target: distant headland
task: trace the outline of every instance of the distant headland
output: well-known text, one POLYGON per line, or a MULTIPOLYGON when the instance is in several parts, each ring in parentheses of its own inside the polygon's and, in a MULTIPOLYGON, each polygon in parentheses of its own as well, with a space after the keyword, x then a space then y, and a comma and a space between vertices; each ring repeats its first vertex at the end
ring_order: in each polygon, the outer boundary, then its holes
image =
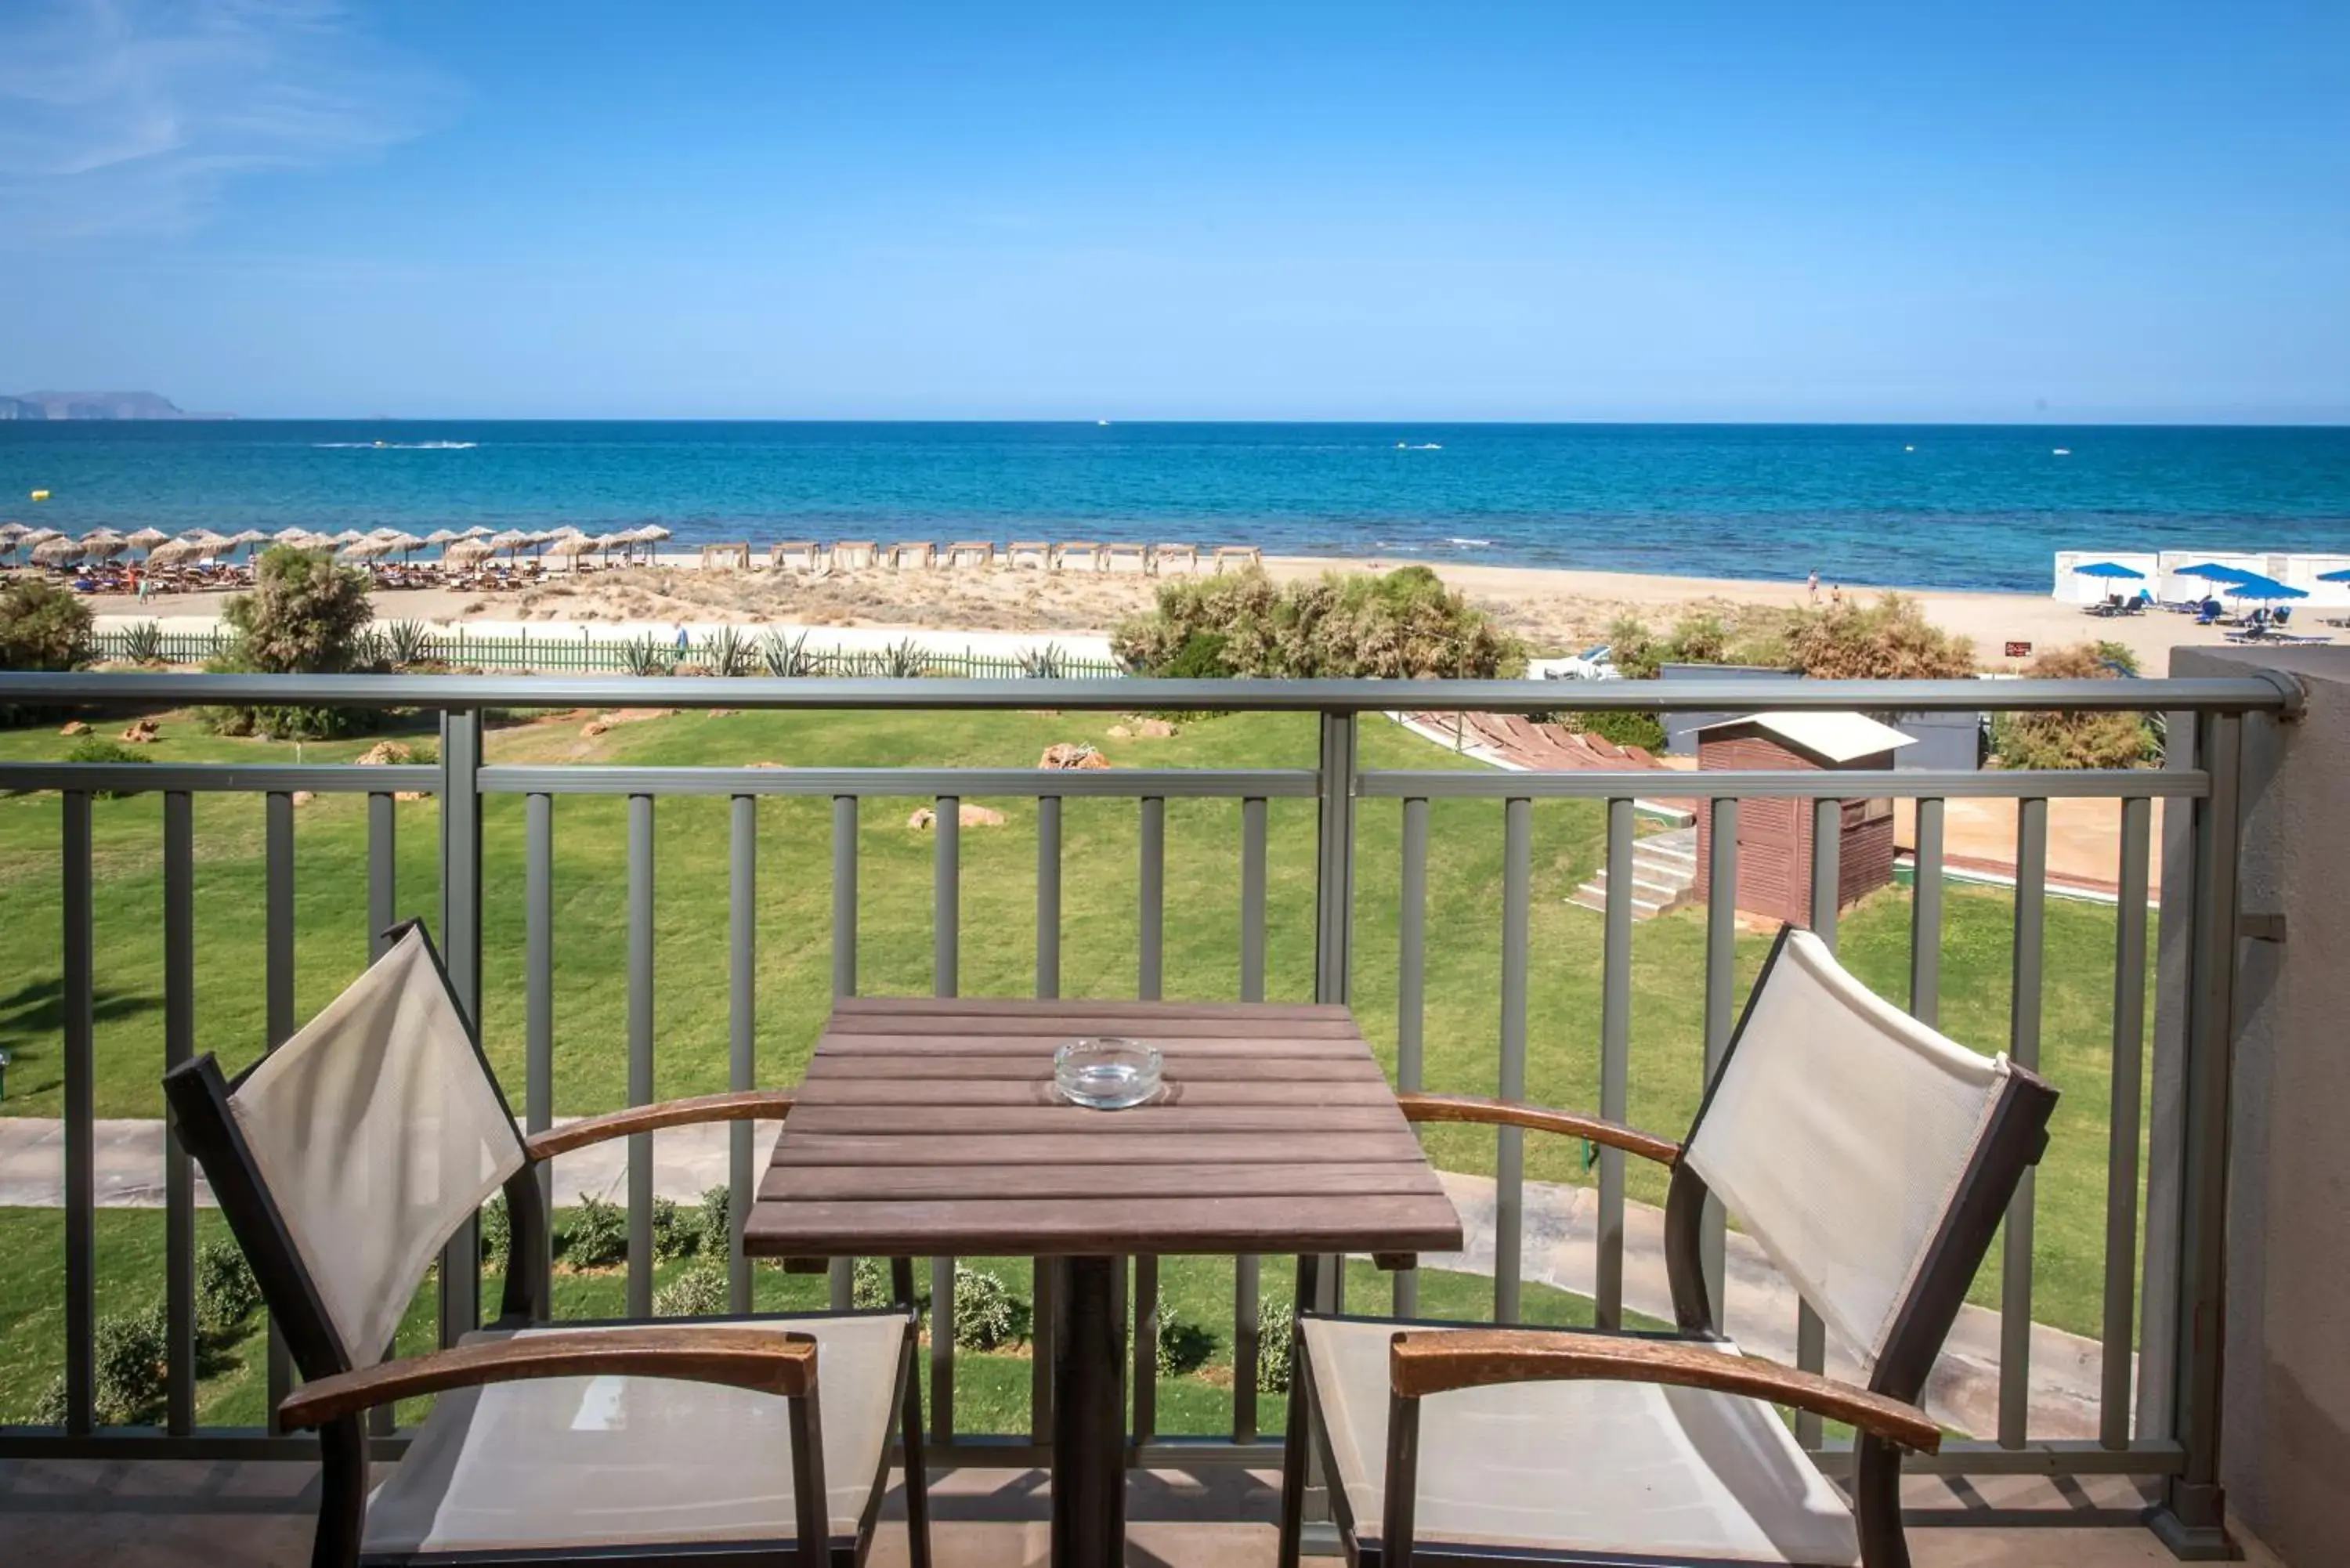
POLYGON ((0 421, 175 421, 234 419, 234 414, 183 411, 164 396, 149 391, 73 391, 36 390, 16 395, 0 395, 0 421))

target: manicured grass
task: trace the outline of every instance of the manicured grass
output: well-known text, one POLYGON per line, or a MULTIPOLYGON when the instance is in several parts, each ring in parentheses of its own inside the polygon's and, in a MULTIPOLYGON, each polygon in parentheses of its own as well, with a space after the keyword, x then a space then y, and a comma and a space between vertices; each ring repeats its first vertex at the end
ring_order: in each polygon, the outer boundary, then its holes
MULTIPOLYGON (((41 1390, 63 1370, 62 1223, 57 1210, 0 1209, 0 1251, 19 1262, 0 1274, 0 1425, 26 1420, 41 1390)), ((1170 1435, 1225 1435, 1232 1426, 1233 1267, 1229 1259, 1163 1259, 1160 1267, 1161 1321, 1193 1326, 1208 1334, 1207 1354, 1193 1370, 1159 1379, 1159 1430, 1170 1435)), ((1004 1282, 1018 1303, 1021 1342, 996 1352, 959 1351, 956 1359, 956 1429, 966 1434, 1010 1434, 1027 1429, 1032 1363, 1026 1351, 1032 1266, 1024 1260, 972 1260, 1004 1282)), ((164 1222, 160 1211, 107 1210, 98 1213, 99 1314, 136 1314, 159 1298, 164 1266, 164 1222)), ((198 1421, 210 1426, 260 1426, 266 1411, 265 1328, 258 1313, 234 1339, 209 1348, 199 1367, 198 1421)), ((558 1267, 555 1279, 555 1316, 567 1321, 626 1316, 626 1276, 618 1269, 577 1273, 558 1267)), ((1422 1270, 1418 1316, 1477 1322, 1490 1316, 1492 1282, 1481 1276, 1422 1270)), ((825 1311, 827 1281, 761 1264, 754 1272, 754 1307, 766 1312, 825 1311)), ((1591 1322, 1588 1302, 1546 1285, 1529 1283, 1523 1308, 1528 1322, 1582 1326, 1591 1322)), ((1389 1304, 1392 1278, 1357 1260, 1347 1269, 1348 1310, 1383 1314, 1389 1304)), ((429 1282, 417 1294, 398 1337, 404 1355, 422 1352, 433 1345, 436 1291, 429 1282)), ((1265 1297, 1287 1304, 1295 1295, 1286 1260, 1269 1260, 1261 1287, 1265 1297)), ((1260 1394, 1257 1422, 1263 1431, 1280 1432, 1286 1414, 1284 1396, 1260 1394)), ((227 1238, 218 1215, 202 1210, 198 1222, 199 1243, 227 1238)), ((494 1316, 503 1277, 492 1272, 484 1279, 484 1311, 494 1316)), ((656 1265, 656 1289, 693 1265, 686 1260, 656 1265)), ((418 1420, 429 1403, 411 1400, 400 1409, 402 1422, 418 1420)), ((926 1391, 930 1384, 928 1355, 921 1362, 926 1391)))
MULTIPOLYGON (((491 761, 1028 767, 1053 741, 1092 740, 1122 766, 1312 766, 1316 742, 1311 716, 1241 714, 1191 723, 1171 742, 1108 739, 1112 714, 743 713, 626 723, 590 742, 574 720, 494 732, 491 761)), ((2100 1303, 2115 921, 2110 909, 2057 901, 2048 906, 2042 1068, 2065 1094, 2038 1187, 2035 1315, 2077 1332, 2095 1332, 2100 1303)), ((626 805, 619 800, 558 797, 555 830, 555 1101, 561 1114, 619 1105, 626 1076, 626 805)), ((673 797, 656 805, 655 1093, 666 1097, 726 1086, 728 802, 673 797)), ((1502 811, 1498 802, 1437 801, 1430 809, 1425 1084, 1431 1089, 1491 1094, 1497 1080, 1502 811)), ((95 804, 99 1115, 157 1116, 161 1048, 161 802, 137 797, 95 804)), ((1535 804, 1527 1095, 1539 1102, 1596 1106, 1603 919, 1565 901, 1604 853, 1602 813, 1589 802, 1535 804)), ((795 1082, 828 1005, 832 951, 829 801, 766 800, 760 805, 757 1076, 766 1085, 795 1082)), ((11 933, 0 1003, 0 1047, 13 1054, 5 1114, 60 1114, 57 797, 0 798, 0 927, 11 933)), ((197 1041, 234 1068, 263 1045, 263 806, 258 797, 224 795, 197 801, 197 1041)), ((1634 928, 1629 1120, 1679 1137, 1698 1101, 1701 1070, 1703 916, 1695 910, 1634 928)), ((1070 800, 1065 807, 1061 990, 1067 995, 1133 995, 1138 967, 1137 813, 1131 802, 1070 800)), ((1232 999, 1239 987, 1239 804, 1173 800, 1167 805, 1166 995, 1232 999)), ((307 1018, 366 963, 366 811, 362 799, 334 795, 296 808, 296 1012, 307 1018)), ((931 992, 933 836, 906 826, 910 800, 868 802, 859 818, 859 989, 873 994, 931 992)), ((959 988, 973 995, 1028 995, 1035 986, 1035 804, 999 799, 1007 824, 962 833, 959 988)), ((484 805, 484 1038, 492 1060, 517 1100, 524 1073, 523 802, 500 795, 484 805)), ((1989 1051, 2009 1040, 2010 896, 1953 887, 1946 898, 1941 1023, 1958 1039, 1989 1051)), ((1367 1035, 1391 1066, 1395 1044, 1400 814, 1393 801, 1359 805, 1354 1002, 1367 1035)), ((1267 995, 1278 1001, 1312 995, 1315 805, 1274 800, 1269 812, 1267 995)), ((1844 915, 1841 950, 1866 982, 1906 1001, 1909 895, 1887 888, 1844 915)), ((438 918, 437 816, 429 800, 398 807, 399 909, 438 918)), ((204 736, 184 717, 167 716, 157 761, 291 760, 295 747, 204 736)), ((1375 717, 1361 727, 1364 767, 1428 769, 1466 764, 1375 717)), ((1538 1137, 1528 1143, 1529 1176, 1555 1182, 1588 1180, 1579 1144, 1538 1137)), ((1491 1132, 1439 1127, 1427 1138, 1440 1164, 1490 1171, 1491 1132)), ((61 757, 69 742, 45 730, 0 733, 0 760, 61 757)), ((1749 983, 1769 942, 1759 933, 1739 940, 1739 983, 1749 983)), ((1635 1163, 1632 1196, 1661 1202, 1662 1176, 1635 1163)), ((365 742, 306 746, 306 760, 343 760, 365 742)), ((1996 1251, 1975 1298, 1996 1301, 1996 1251)))

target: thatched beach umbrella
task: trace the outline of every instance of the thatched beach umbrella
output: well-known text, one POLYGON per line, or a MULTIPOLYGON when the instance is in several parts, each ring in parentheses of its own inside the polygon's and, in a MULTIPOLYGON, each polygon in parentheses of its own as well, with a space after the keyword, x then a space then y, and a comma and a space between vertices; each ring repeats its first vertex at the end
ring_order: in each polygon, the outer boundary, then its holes
POLYGON ((574 535, 556 539, 552 545, 550 553, 556 556, 569 559, 572 564, 572 571, 577 571, 583 557, 596 553, 600 547, 595 540, 581 535, 574 535))
POLYGON ((518 530, 509 530, 492 536, 486 542, 494 553, 517 553, 531 544, 531 537, 527 533, 518 530))
POLYGON ((436 530, 425 537, 424 544, 431 546, 445 546, 463 536, 447 528, 436 530))
POLYGON ((346 558, 359 560, 373 560, 390 554, 393 547, 389 541, 364 536, 344 546, 340 552, 346 558))
POLYGON ((47 566, 64 565, 78 559, 87 553, 86 547, 81 542, 59 535, 44 541, 35 548, 32 557, 36 564, 47 566))
POLYGON ((169 542, 171 536, 160 530, 151 526, 138 530, 128 535, 127 542, 130 546, 151 554, 158 547, 169 542))
POLYGON ((468 565, 486 558, 494 553, 489 545, 480 540, 461 538, 449 545, 444 553, 443 560, 446 564, 458 566, 468 565))
POLYGON ((169 566, 199 558, 203 553, 203 545, 191 541, 180 539, 171 540, 154 547, 149 554, 148 566, 154 567, 169 566))
POLYGON ((469 539, 485 539, 493 536, 494 531, 485 525, 474 524, 462 531, 462 537, 469 539))
POLYGON ((87 554, 99 560, 107 560, 124 554, 130 547, 127 539, 110 530, 99 529, 84 537, 81 543, 87 554))
POLYGON ((298 548, 301 542, 311 537, 309 531, 297 525, 292 525, 278 531, 273 537, 276 542, 296 545, 298 548))

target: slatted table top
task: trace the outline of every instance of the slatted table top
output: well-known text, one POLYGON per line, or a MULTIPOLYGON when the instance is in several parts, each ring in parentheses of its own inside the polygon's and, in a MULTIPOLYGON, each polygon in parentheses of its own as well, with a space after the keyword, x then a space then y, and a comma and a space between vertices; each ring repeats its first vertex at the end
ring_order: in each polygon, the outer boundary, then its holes
POLYGON ((936 999, 855 999, 839 1002, 818 1043, 743 1231, 746 1252, 792 1257, 976 1254, 1081 1255, 1455 1251, 1462 1245, 1461 1226, 1347 1009, 1337 1005, 936 999), (1161 1049, 1166 1086, 1157 1103, 1113 1113, 1062 1102, 1052 1086, 1053 1052, 1070 1037, 1127 1034, 1161 1049))

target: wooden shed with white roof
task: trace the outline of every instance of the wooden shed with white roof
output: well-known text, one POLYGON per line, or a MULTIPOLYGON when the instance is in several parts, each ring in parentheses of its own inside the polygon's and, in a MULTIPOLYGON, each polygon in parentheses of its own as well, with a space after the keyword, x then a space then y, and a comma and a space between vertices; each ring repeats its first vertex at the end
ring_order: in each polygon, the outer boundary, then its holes
MULTIPOLYGON (((1873 771, 1892 769, 1894 753, 1914 740, 1885 723, 1857 712, 1763 712, 1711 724, 1698 732, 1699 771, 1873 771)), ((1814 802, 1805 799, 1746 797, 1738 805, 1736 909, 1767 919, 1812 927, 1811 891, 1814 802)), ((1841 801, 1837 901, 1839 909, 1893 880, 1895 823, 1890 798, 1856 798, 1841 801)), ((1710 900, 1711 812, 1699 814, 1699 897, 1710 900)))

